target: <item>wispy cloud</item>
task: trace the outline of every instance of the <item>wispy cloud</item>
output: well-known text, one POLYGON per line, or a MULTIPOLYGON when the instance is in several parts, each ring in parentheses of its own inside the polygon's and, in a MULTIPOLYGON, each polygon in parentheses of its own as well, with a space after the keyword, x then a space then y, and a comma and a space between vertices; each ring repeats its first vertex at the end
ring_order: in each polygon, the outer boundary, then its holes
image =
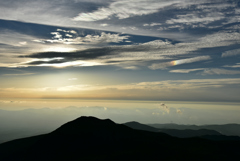
MULTIPOLYGON (((231 75, 240 74, 240 71, 236 70, 229 70, 221 68, 199 68, 195 69, 182 69, 172 70, 168 72, 175 73, 187 73, 197 71, 203 71, 198 73, 200 74, 205 75, 231 75)), ((240 65, 236 64, 238 65, 228 66, 223 66, 226 67, 236 68, 240 67, 240 65)))
MULTIPOLYGON (((41 52, 29 55, 23 56, 21 57, 30 58, 37 58, 39 59, 60 57, 65 58, 60 61, 51 60, 47 62, 43 60, 32 60, 31 62, 20 64, 30 65, 53 64, 68 63, 67 67, 68 66, 74 66, 84 64, 89 64, 81 61, 92 60, 96 65, 114 65, 126 67, 127 66, 136 66, 137 61, 141 61, 145 63, 151 69, 165 69, 171 66, 190 63, 212 59, 209 55, 199 56, 187 55, 193 52, 197 52, 202 49, 207 48, 212 48, 232 45, 237 43, 240 39, 240 34, 236 32, 219 32, 199 38, 198 41, 190 42, 182 42, 174 44, 167 40, 157 40, 144 43, 130 45, 112 46, 101 47, 93 48, 88 48, 84 50, 78 50, 71 52, 61 52, 57 51, 49 52, 41 52), (148 62, 153 60, 159 60, 163 63, 154 63, 150 66, 148 62), (177 56, 180 55, 185 55, 180 57, 186 59, 179 59, 173 60, 172 56, 177 56), (78 61, 82 62, 74 63, 70 63, 78 61), (128 64, 129 61, 134 64, 128 64), (166 61, 170 59, 173 61, 166 61)), ((99 35, 94 36, 88 35, 84 37, 71 38, 62 39, 64 38, 59 38, 50 41, 57 43, 80 44, 90 44, 106 43, 115 42, 127 41, 129 36, 121 36, 118 34, 103 34, 99 35), (69 39, 69 41, 65 40, 69 39)), ((44 42, 51 42, 48 40, 44 40, 44 42)), ((65 51, 62 48, 61 51, 65 51)), ((141 66, 145 65, 141 63, 141 66)))
POLYGON ((152 26, 150 27, 155 26, 161 26, 163 24, 161 23, 152 23, 150 24, 145 24, 142 26, 152 26))
MULTIPOLYGON (((193 100, 216 101, 220 99, 222 101, 239 101, 239 90, 232 87, 240 85, 240 78, 233 78, 229 79, 203 79, 181 80, 170 80, 154 82, 143 82, 127 84, 106 85, 94 84, 96 85, 84 84, 55 87, 29 88, 0 88, 0 94, 10 98, 15 97, 20 97, 43 98, 41 97, 50 98, 90 98, 94 99, 98 98, 105 99, 129 99, 152 100, 193 100)), ((163 109, 168 110, 164 105, 164 108, 160 107, 163 109)))
POLYGON ((171 70, 168 72, 173 73, 190 73, 191 72, 204 70, 206 68, 197 68, 195 69, 183 69, 171 70))
POLYGON ((222 67, 225 67, 236 68, 240 68, 240 63, 236 63, 235 65, 226 65, 222 67))
POLYGON ((23 76, 32 75, 36 73, 20 73, 18 74, 2 74, 5 76, 23 76))
POLYGON ((75 81, 79 79, 77 78, 70 78, 67 80, 71 81, 75 81))
POLYGON ((226 75, 224 74, 231 75, 240 74, 240 71, 238 70, 230 70, 218 68, 209 68, 211 69, 206 69, 201 73, 204 75, 226 75))
POLYGON ((166 21, 167 24, 173 24, 177 23, 191 25, 196 23, 200 23, 205 25, 215 21, 220 20, 226 17, 222 14, 223 13, 217 12, 215 13, 209 13, 205 16, 204 17, 199 15, 199 16, 194 14, 178 15, 177 14, 177 19, 171 19, 166 21))
POLYGON ((235 50, 230 50, 222 53, 222 57, 228 57, 233 56, 240 55, 240 49, 233 49, 235 50))
POLYGON ((115 16, 120 19, 125 19, 130 17, 137 16, 146 15, 155 13, 159 11, 159 9, 169 6, 175 3, 179 3, 176 0, 172 1, 168 1, 148 0, 137 0, 139 1, 133 0, 120 0, 122 1, 117 1, 113 2, 107 7, 100 8, 94 12, 82 13, 72 19, 75 21, 96 21, 105 19, 109 19, 114 16, 115 16))
POLYGON ((209 56, 198 56, 200 57, 196 57, 184 59, 177 60, 165 63, 155 63, 148 67, 153 70, 160 69, 166 69, 167 67, 179 65, 183 64, 192 63, 205 60, 209 60, 212 58, 209 56))
POLYGON ((58 87, 54 87, 32 88, 1 88, 1 91, 19 91, 38 92, 59 91, 77 92, 78 91, 95 91, 108 90, 113 92, 117 90, 121 91, 130 90, 142 90, 151 91, 160 90, 158 91, 165 90, 173 89, 184 90, 188 90, 204 88, 220 88, 224 86, 240 84, 240 79, 238 78, 230 78, 228 79, 201 79, 179 80, 168 80, 164 81, 148 82, 142 82, 129 84, 113 85, 99 85, 101 84, 96 85, 84 84, 58 87))
POLYGON ((68 34, 63 35, 59 32, 51 32, 52 36, 53 35, 52 39, 42 39, 38 40, 38 39, 32 41, 43 43, 55 43, 72 44, 91 44, 110 43, 118 43, 128 39, 130 37, 128 36, 122 36, 119 34, 114 34, 102 32, 100 35, 94 35, 78 36, 76 32, 76 31, 73 30, 69 31, 58 29, 58 31, 62 31, 68 34), (70 33, 72 34, 69 34, 70 33))

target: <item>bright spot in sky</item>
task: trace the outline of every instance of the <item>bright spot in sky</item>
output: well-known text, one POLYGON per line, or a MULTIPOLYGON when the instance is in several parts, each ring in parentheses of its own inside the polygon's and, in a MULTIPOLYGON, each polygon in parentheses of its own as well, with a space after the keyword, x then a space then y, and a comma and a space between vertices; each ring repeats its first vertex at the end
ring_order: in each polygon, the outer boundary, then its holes
POLYGON ((47 51, 60 52, 69 52, 76 51, 76 49, 74 48, 58 47, 53 47, 55 46, 48 48, 43 51, 47 51))
POLYGON ((95 62, 80 61, 75 61, 71 62, 67 62, 56 64, 42 64, 37 66, 50 66, 58 68, 62 68, 72 66, 91 66, 102 65, 101 63, 95 62))

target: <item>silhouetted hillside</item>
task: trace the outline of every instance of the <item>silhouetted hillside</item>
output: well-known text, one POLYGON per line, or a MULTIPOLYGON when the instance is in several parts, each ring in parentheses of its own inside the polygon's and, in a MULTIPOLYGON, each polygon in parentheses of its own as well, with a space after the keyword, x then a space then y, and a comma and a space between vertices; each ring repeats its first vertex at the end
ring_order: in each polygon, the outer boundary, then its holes
MULTIPOLYGON (((123 124, 134 129, 147 131, 154 132, 159 132, 167 134, 174 137, 183 138, 199 137, 210 140, 225 141, 230 140, 234 141, 239 141, 240 139, 240 137, 238 136, 229 136, 223 135, 220 133, 214 130, 204 129, 194 130, 188 129, 182 130, 172 129, 168 129, 162 128, 164 129, 159 129, 143 124, 136 122, 128 122, 123 124)), ((191 127, 195 127, 194 125, 191 127)))
POLYGON ((141 130, 149 131, 154 132, 160 132, 165 133, 172 136, 182 138, 197 137, 199 136, 212 135, 216 136, 221 135, 219 132, 212 130, 205 129, 193 130, 188 129, 184 130, 168 129, 158 129, 147 125, 141 124, 137 122, 130 122, 123 124, 134 129, 141 130))
POLYGON ((123 124, 131 128, 139 130, 142 130, 154 132, 158 132, 160 131, 156 128, 143 124, 136 122, 132 121, 134 122, 128 122, 123 124))
POLYGON ((187 125, 169 124, 148 124, 149 126, 160 129, 171 129, 184 130, 188 129, 193 130, 198 130, 203 129, 214 130, 224 135, 239 136, 240 136, 240 125, 238 124, 234 124, 216 125, 203 125, 199 126, 195 125, 187 125))
POLYGON ((193 130, 188 129, 184 130, 168 129, 159 129, 159 132, 162 132, 170 135, 176 137, 182 138, 197 137, 207 135, 212 135, 216 136, 221 135, 219 132, 212 130, 205 129, 193 130))
POLYGON ((115 123, 108 119, 106 120, 102 120, 92 117, 81 117, 63 125, 59 128, 48 134, 28 138, 20 139, 1 144, 0 145, 0 160, 9 161, 40 161, 79 160, 122 160, 180 160, 234 160, 235 157, 240 157, 239 151, 240 149, 240 142, 236 141, 212 141, 199 138, 183 139, 172 137, 166 134, 132 129, 124 125, 115 123))

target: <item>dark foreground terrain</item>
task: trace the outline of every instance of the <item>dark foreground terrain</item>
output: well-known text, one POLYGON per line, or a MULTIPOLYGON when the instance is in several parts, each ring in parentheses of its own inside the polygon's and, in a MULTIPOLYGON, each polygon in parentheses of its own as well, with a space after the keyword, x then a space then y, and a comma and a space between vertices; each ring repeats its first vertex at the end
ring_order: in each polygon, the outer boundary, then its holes
POLYGON ((49 134, 42 135, 11 141, 6 143, 0 144, 0 161, 43 161, 76 160, 80 161, 97 160, 132 160, 147 160, 193 160, 195 161, 200 160, 240 160, 240 141, 236 140, 224 140, 216 141, 198 137, 188 138, 176 138, 160 132, 153 132, 134 129, 122 124, 117 124, 108 119, 102 120, 92 117, 81 117, 68 123, 67 123, 49 134))

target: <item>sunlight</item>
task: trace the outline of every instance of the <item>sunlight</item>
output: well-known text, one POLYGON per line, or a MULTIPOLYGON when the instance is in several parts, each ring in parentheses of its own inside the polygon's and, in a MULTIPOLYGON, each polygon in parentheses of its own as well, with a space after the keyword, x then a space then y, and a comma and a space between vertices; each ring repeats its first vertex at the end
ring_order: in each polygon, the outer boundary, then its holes
POLYGON ((47 64, 42 64, 37 66, 49 66, 57 68, 63 68, 73 66, 77 67, 75 66, 96 66, 103 65, 103 64, 96 62, 79 61, 74 61, 72 62, 67 62, 56 64, 49 64, 51 63, 47 64))
POLYGON ((54 46, 49 48, 48 48, 43 51, 47 51, 50 52, 48 51, 59 52, 69 52, 76 51, 76 48, 72 48, 60 47, 56 47, 58 46, 54 47, 54 46))

